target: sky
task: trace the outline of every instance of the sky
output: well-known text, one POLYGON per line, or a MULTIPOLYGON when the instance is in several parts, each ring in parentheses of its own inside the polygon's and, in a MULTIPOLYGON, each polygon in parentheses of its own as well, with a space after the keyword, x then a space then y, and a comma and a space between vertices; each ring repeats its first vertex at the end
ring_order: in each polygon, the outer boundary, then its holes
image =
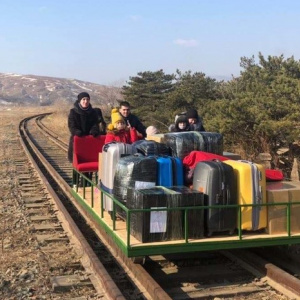
POLYGON ((178 68, 182 72, 201 72, 218 80, 231 78, 240 74, 240 58, 255 56, 257 63, 259 51, 265 56, 279 56, 283 54, 286 59, 294 55, 295 60, 300 60, 300 0, 294 0, 161 0, 0 0, 0 73, 28 74, 64 78, 71 78, 106 85, 121 86, 138 72, 163 70, 167 74, 175 73, 178 68))

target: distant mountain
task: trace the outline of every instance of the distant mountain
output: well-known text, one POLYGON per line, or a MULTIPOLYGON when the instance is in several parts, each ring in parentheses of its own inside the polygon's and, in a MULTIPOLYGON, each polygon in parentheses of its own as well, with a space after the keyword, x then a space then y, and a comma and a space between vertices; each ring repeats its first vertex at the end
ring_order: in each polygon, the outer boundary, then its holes
POLYGON ((51 105, 55 103, 73 103, 77 98, 77 96, 80 92, 85 91, 89 93, 91 97, 92 103, 99 105, 108 105, 112 106, 117 104, 117 100, 122 98, 120 91, 120 88, 96 84, 75 79, 69 79, 30 75, 23 75, 7 73, 0 73, 0 104, 5 105, 39 105, 43 106, 47 105, 51 105))

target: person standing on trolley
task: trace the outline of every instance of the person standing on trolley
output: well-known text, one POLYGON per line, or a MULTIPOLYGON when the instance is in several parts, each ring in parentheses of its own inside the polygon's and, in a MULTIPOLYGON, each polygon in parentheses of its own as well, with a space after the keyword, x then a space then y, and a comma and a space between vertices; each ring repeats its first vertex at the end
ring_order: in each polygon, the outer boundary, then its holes
POLYGON ((95 137, 100 135, 98 116, 97 112, 93 108, 90 102, 90 95, 85 92, 81 92, 78 96, 73 108, 70 111, 68 117, 68 127, 71 134, 69 142, 68 154, 68 158, 69 162, 73 163, 73 144, 74 136, 79 136, 79 137, 88 135, 92 135, 95 137))

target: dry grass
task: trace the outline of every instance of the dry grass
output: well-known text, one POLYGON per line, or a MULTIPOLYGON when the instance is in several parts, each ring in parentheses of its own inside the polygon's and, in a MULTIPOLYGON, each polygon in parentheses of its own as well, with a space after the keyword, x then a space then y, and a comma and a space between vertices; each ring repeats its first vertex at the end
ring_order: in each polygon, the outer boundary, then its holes
POLYGON ((68 141, 70 134, 68 127, 68 116, 70 108, 63 108, 59 109, 53 109, 53 114, 52 114, 48 116, 43 119, 43 124, 48 128, 52 130, 58 134, 63 140, 68 141))

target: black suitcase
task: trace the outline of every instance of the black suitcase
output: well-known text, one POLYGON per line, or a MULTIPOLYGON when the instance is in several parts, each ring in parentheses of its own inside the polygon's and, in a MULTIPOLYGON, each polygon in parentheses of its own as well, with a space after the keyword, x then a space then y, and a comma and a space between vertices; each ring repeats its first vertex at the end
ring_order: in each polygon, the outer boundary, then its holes
POLYGON ((203 139, 205 146, 204 145, 205 150, 203 151, 216 154, 221 155, 223 155, 223 138, 222 134, 213 132, 200 132, 201 135, 203 139))
MULTIPOLYGON (((153 155, 148 157, 141 154, 135 154, 120 158, 116 166, 116 169, 114 177, 113 192, 114 197, 123 204, 126 205, 128 189, 132 188, 137 189, 152 187, 156 185, 157 168, 156 159, 153 155)), ((117 206, 117 212, 120 217, 125 218, 124 210, 120 210, 117 206)))
MULTIPOLYGON (((134 212, 131 214, 130 231, 135 238, 144 243, 147 242, 182 239, 182 215, 178 212, 162 210, 162 211, 140 212, 134 212)), ((128 196, 127 207, 130 209, 141 209, 166 208, 173 207, 173 199, 180 195, 180 194, 160 186, 157 186, 152 188, 139 190, 133 189, 128 189, 128 196)))
POLYGON ((171 155, 175 157, 182 159, 186 156, 192 151, 196 150, 199 151, 203 151, 217 154, 222 155, 223 151, 223 139, 222 134, 218 133, 189 131, 190 132, 183 132, 165 133, 164 138, 165 143, 171 150, 171 155))
MULTIPOLYGON (((177 197, 173 197, 172 204, 169 204, 169 207, 184 207, 203 206, 204 202, 204 198, 203 193, 191 189, 185 186, 174 186, 169 188, 169 189, 178 193, 177 197)), ((204 237, 204 209, 199 209, 195 210, 191 209, 193 210, 188 210, 187 215, 188 234, 188 238, 192 238, 197 239, 204 237)), ((182 233, 181 237, 184 238, 184 210, 180 211, 174 211, 170 216, 169 220, 170 224, 175 224, 176 220, 175 217, 175 213, 179 214, 182 225, 182 233)))
POLYGON ((163 143, 159 143, 155 141, 151 140, 138 140, 132 144, 133 150, 134 148, 137 153, 140 153, 146 156, 155 155, 170 155, 170 151, 169 147, 165 144, 163 143))
MULTIPOLYGON (((193 189, 204 193, 204 203, 206 206, 219 205, 237 205, 237 197, 236 180, 233 168, 230 166, 220 161, 204 161, 198 163, 195 168, 193 182, 193 189)), ((213 208, 205 209, 204 216, 205 231, 207 236, 210 236, 214 233, 228 232, 232 235, 237 226, 237 222, 238 208, 213 208)))

